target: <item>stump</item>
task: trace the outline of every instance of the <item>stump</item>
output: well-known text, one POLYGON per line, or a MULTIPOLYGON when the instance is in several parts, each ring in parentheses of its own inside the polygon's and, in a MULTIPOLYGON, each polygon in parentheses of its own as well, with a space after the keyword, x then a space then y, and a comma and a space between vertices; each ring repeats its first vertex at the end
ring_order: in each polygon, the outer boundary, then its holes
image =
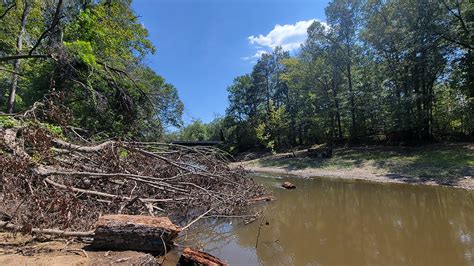
POLYGON ((135 215, 106 215, 100 217, 96 225, 92 247, 97 249, 118 250, 130 250, 150 252, 156 254, 162 254, 167 250, 174 239, 182 229, 175 225, 166 217, 158 217, 135 215))
POLYGON ((293 183, 289 182, 284 182, 282 185, 283 188, 288 189, 295 189, 296 187, 293 183))
POLYGON ((189 248, 185 248, 183 251, 182 255, 180 257, 178 264, 180 266, 193 266, 198 265, 219 266, 226 266, 227 264, 219 259, 219 258, 213 256, 207 253, 189 248))

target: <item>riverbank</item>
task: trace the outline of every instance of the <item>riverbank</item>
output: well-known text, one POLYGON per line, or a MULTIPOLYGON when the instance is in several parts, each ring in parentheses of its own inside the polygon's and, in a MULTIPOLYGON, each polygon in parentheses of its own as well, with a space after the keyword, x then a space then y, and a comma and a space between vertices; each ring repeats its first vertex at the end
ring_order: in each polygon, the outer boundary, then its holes
POLYGON ((304 177, 318 176, 361 180, 386 183, 404 183, 434 185, 442 185, 474 190, 474 143, 456 143, 454 144, 433 144, 417 147, 374 146, 362 147, 338 148, 334 149, 332 158, 327 159, 302 157, 292 157, 292 153, 281 153, 261 157, 257 159, 233 163, 232 167, 241 166, 250 171, 280 174, 289 174, 304 177))

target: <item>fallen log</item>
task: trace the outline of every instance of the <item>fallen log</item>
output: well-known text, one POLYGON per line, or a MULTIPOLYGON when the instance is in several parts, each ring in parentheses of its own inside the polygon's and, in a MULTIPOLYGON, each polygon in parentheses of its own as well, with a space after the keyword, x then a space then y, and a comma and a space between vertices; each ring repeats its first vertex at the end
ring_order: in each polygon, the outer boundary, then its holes
POLYGON ((172 242, 181 230, 181 228, 175 225, 166 217, 156 217, 137 215, 106 215, 99 218, 94 233, 94 238, 91 247, 96 249, 119 250, 133 250, 150 252, 156 254, 164 254, 169 248, 172 242))
POLYGON ((218 258, 207 253, 189 248, 185 248, 182 253, 178 262, 178 266, 193 266, 197 265, 216 266, 224 266, 229 265, 218 258))
POLYGON ((94 231, 69 231, 54 229, 31 228, 27 231, 23 228, 7 222, 0 221, 0 231, 25 232, 23 233, 37 234, 54 235, 58 237, 87 237, 94 238, 90 248, 96 249, 145 251, 157 254, 164 254, 172 244, 174 239, 182 229, 174 224, 166 217, 156 217, 136 215, 106 215, 99 218, 94 231))

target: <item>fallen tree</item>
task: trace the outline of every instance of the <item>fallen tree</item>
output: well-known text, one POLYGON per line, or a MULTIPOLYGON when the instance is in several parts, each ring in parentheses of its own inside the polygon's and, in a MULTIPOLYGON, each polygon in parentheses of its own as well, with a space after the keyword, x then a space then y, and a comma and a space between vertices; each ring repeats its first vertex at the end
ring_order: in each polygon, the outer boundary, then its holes
POLYGON ((244 169, 230 169, 227 164, 227 155, 219 149, 207 147, 186 147, 167 143, 112 140, 96 143, 87 142, 84 138, 65 138, 64 135, 75 135, 67 133, 68 127, 63 127, 64 134, 56 134, 35 119, 26 119, 8 128, 0 126, 0 210, 8 223, 13 224, 22 231, 28 233, 34 228, 87 231, 92 229, 98 218, 105 214, 157 215, 168 216, 182 224, 192 220, 204 213, 216 215, 231 215, 242 213, 247 205, 265 194, 264 188, 245 177, 244 169))

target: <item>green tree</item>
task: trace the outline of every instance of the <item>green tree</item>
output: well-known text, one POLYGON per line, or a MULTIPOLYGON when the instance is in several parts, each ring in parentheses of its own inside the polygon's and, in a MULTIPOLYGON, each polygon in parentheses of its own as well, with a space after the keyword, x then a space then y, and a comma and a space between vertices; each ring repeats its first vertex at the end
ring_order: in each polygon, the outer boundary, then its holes
POLYGON ((330 42, 333 47, 333 61, 341 70, 347 80, 347 87, 350 106, 351 122, 351 138, 355 138, 357 136, 356 105, 356 98, 355 100, 353 69, 356 64, 356 46, 358 39, 357 34, 360 29, 361 4, 359 0, 335 0, 329 4, 325 11, 328 21, 328 29, 323 32, 324 37, 330 42))
POLYGON ((442 38, 433 29, 438 19, 446 16, 446 11, 438 5, 433 5, 426 1, 394 1, 386 3, 375 1, 368 5, 367 26, 364 33, 365 40, 371 44, 383 61, 386 68, 388 80, 384 85, 393 92, 391 96, 393 101, 392 112, 396 122, 394 126, 398 128, 400 138, 410 140, 410 139, 425 140, 432 138, 434 90, 435 83, 445 70, 448 55, 451 51, 442 38))
POLYGON ((405 143, 415 143, 448 137, 472 138, 474 123, 474 104, 472 30, 469 26, 474 20, 473 5, 463 0, 443 0, 436 4, 426 0, 332 0, 326 8, 327 24, 316 21, 308 28, 308 37, 297 54, 293 58, 279 48, 270 53, 262 55, 253 68, 251 73, 237 78, 229 88, 229 106, 225 121, 231 137, 230 142, 241 148, 265 147, 274 150, 294 145, 306 145, 325 142, 383 141, 405 143))
MULTIPOLYGON (((9 112, 25 110, 35 102, 52 95, 62 95, 55 103, 64 113, 71 112, 72 116, 67 122, 87 130, 90 134, 104 137, 159 138, 167 126, 180 126, 183 106, 178 97, 176 89, 144 64, 143 60, 146 55, 156 50, 148 39, 148 32, 138 20, 138 16, 133 11, 129 0, 110 1, 48 0, 44 1, 25 0, 21 1, 3 1, 0 10, 1 45, 0 50, 0 108, 9 112), (8 103, 2 100, 7 91, 9 95, 8 103)), ((50 122, 61 122, 54 117, 47 115, 50 122)))
POLYGON ((269 115, 267 120, 259 124, 256 129, 256 134, 258 139, 263 146, 273 151, 284 146, 286 143, 284 140, 286 135, 287 127, 287 121, 285 109, 286 108, 282 107, 276 108, 274 104, 271 101, 269 115))
POLYGON ((180 135, 180 140, 195 141, 200 141, 209 140, 208 129, 204 123, 200 120, 193 120, 189 125, 183 128, 180 132, 179 137, 180 135))

